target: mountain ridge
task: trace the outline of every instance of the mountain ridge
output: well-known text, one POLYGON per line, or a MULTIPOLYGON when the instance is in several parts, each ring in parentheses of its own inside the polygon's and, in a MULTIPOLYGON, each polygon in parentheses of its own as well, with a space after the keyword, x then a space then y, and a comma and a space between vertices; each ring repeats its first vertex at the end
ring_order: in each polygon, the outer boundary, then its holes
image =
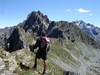
MULTIPOLYGON (((56 21, 58 22, 53 21, 49 21, 48 17, 46 16, 48 15, 43 15, 40 11, 34 12, 36 11, 32 11, 28 16, 26 20, 24 21, 22 22, 24 23, 19 23, 18 26, 12 27, 13 31, 10 33, 8 37, 3 37, 6 39, 7 43, 8 44, 6 44, 5 40, 2 41, 1 39, 1 45, 2 43, 7 45, 9 44, 10 45, 12 44, 8 42, 11 41, 8 39, 12 39, 12 35, 15 39, 16 36, 13 35, 16 34, 15 32, 14 34, 14 31, 17 27, 17 30, 23 29, 24 31, 25 29, 25 33, 26 33, 30 36, 35 36, 33 37, 38 36, 39 36, 42 31, 43 31, 47 32, 48 36, 52 38, 61 38, 66 39, 66 38, 72 41, 73 43, 75 40, 79 40, 83 42, 88 45, 90 45, 96 48, 99 48, 100 47, 94 40, 94 38, 93 38, 87 35, 90 35, 83 32, 85 31, 80 29, 82 28, 80 28, 78 28, 76 23, 78 22, 79 23, 81 27, 84 26, 85 28, 86 23, 81 20, 82 21, 72 22, 72 23, 65 21, 56 21), (82 23, 82 26, 81 25, 82 23)), ((21 37, 19 36, 23 37, 23 34, 21 34, 21 35, 18 36, 21 37)), ((21 31, 17 31, 17 32, 18 33, 21 31)), ((95 34, 97 34, 96 31, 95 34)), ((22 38, 18 39, 21 40, 21 39, 22 38)))

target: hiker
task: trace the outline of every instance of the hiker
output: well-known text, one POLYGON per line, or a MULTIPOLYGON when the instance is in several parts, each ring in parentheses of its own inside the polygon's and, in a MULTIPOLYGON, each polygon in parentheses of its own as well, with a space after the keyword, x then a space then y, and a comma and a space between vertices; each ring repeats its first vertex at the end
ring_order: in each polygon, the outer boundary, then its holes
POLYGON ((46 74, 47 64, 48 63, 47 59, 47 55, 50 48, 50 40, 46 35, 46 33, 42 32, 41 33, 39 40, 38 38, 34 46, 32 47, 35 49, 38 47, 39 48, 37 52, 36 51, 35 62, 33 68, 36 69, 37 69, 37 59, 38 59, 42 58, 44 63, 44 69, 42 75, 46 74))

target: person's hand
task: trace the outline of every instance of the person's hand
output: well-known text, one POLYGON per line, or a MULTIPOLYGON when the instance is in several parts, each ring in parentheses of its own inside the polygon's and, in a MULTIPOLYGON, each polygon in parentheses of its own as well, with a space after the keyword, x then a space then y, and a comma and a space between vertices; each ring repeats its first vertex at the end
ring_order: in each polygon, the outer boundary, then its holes
POLYGON ((29 45, 29 48, 31 52, 34 52, 34 45, 29 45))

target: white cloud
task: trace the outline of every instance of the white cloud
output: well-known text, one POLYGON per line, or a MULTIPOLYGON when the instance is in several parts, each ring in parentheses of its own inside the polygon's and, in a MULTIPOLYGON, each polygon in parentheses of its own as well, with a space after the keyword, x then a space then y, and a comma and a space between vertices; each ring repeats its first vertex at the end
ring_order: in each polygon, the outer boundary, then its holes
POLYGON ((68 12, 69 12, 72 10, 70 9, 65 10, 68 12))
POLYGON ((91 11, 86 9, 80 8, 76 10, 81 13, 87 13, 91 11))

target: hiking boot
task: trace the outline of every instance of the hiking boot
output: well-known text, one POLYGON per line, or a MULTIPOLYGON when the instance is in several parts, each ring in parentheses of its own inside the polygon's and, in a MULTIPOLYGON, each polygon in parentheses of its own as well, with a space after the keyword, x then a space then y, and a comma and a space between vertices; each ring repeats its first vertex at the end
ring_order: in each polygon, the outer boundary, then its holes
POLYGON ((46 71, 45 71, 40 75, 47 75, 46 71))

